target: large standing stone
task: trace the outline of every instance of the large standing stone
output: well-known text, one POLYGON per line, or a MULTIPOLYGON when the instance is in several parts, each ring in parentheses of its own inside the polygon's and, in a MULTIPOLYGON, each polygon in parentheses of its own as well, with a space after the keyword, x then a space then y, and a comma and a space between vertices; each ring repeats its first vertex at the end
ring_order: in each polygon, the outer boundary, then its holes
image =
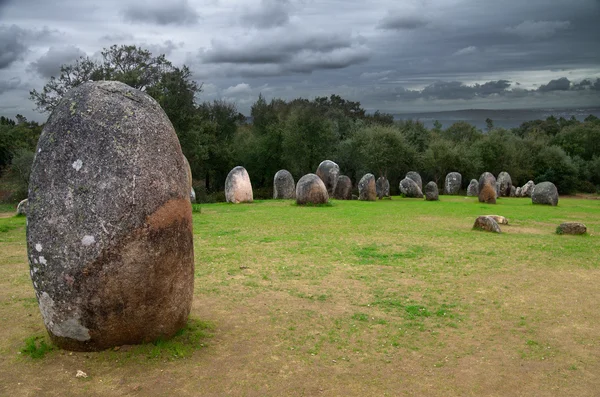
POLYGON ((415 181, 409 178, 405 178, 400 182, 399 187, 401 192, 405 197, 412 198, 423 198, 423 194, 421 190, 418 186, 415 181))
POLYGON ((53 342, 60 347, 73 350, 98 350, 126 344, 134 344, 172 336, 185 325, 192 304, 194 275, 192 219, 187 170, 179 142, 171 123, 157 102, 145 93, 118 82, 101 81, 85 83, 68 92, 51 114, 41 134, 30 177, 27 239, 30 273, 43 320, 53 342))
POLYGON ((559 225, 556 230, 556 234, 562 234, 581 235, 587 233, 587 227, 583 223, 575 222, 567 222, 559 225))
POLYGON ((236 204, 241 203, 249 203, 253 202, 253 192, 251 182, 248 174, 245 168, 241 166, 236 166, 228 173, 225 183, 225 196, 227 202, 236 204))
POLYGON ((479 185, 477 180, 476 179, 472 179, 467 189, 467 196, 478 196, 479 192, 479 185))
POLYGON ((23 199, 25 200, 20 201, 17 207, 17 215, 22 215, 26 216, 27 215, 28 199, 23 199))
POLYGON ((535 185, 531 197, 532 203, 537 204, 542 204, 554 206, 558 205, 559 198, 557 189, 555 185, 551 182, 542 182, 535 185))
POLYGON ((428 201, 435 201, 439 200, 439 191, 436 183, 432 181, 429 181, 425 187, 425 199, 428 201))
POLYGON ((445 179, 444 190, 444 194, 449 195, 456 195, 458 194, 462 184, 462 175, 457 172, 451 172, 447 174, 445 179))
POLYGON ((274 191, 273 196, 274 199, 295 199, 295 182, 293 177, 289 171, 285 170, 280 170, 274 175, 273 188, 274 191))
POLYGON ((509 174, 508 173, 503 171, 498 175, 497 182, 499 186, 499 192, 498 192, 500 197, 510 197, 511 193, 512 184, 512 180, 509 174))
POLYGON ((488 216, 481 216, 476 219, 472 229, 477 229, 497 233, 501 233, 500 227, 496 221, 492 217, 488 216))
POLYGON ((349 177, 344 175, 339 175, 337 183, 334 192, 334 198, 340 200, 352 200, 352 183, 349 177))
POLYGON ((530 180, 525 185, 521 187, 521 197, 531 197, 532 195, 533 189, 535 185, 535 183, 534 182, 530 180))
POLYGON ((480 202, 491 204, 496 204, 496 180, 492 173, 485 172, 480 176, 478 185, 479 187, 479 191, 478 198, 480 202))
POLYGON ((315 174, 320 177, 324 183, 330 196, 333 196, 334 191, 337 183, 340 172, 340 168, 335 162, 328 160, 323 160, 319 165, 315 174))
POLYGON ((390 197, 390 184, 386 177, 382 177, 384 176, 377 178, 376 185, 376 193, 378 198, 381 199, 384 197, 390 197))
POLYGON ((326 187, 321 178, 320 178, 315 174, 309 173, 300 178, 296 186, 296 203, 300 205, 309 204, 322 204, 327 203, 329 198, 326 187))
POLYGON ((363 176, 359 182, 358 186, 359 192, 359 200, 368 201, 375 201, 377 196, 376 193, 376 181, 374 175, 370 173, 368 173, 363 176))
POLYGON ((420 190, 423 190, 422 178, 421 177, 417 172, 413 171, 409 171, 406 175, 405 177, 411 179, 416 183, 420 190))

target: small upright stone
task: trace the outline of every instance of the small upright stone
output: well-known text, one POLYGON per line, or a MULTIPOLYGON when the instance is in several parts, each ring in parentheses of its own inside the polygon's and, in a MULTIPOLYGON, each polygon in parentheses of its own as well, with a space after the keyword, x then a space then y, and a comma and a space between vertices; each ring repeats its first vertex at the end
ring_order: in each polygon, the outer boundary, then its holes
POLYGON ((390 197, 390 184, 386 177, 382 177, 384 176, 377 178, 376 185, 376 193, 378 198, 381 199, 385 197, 390 197))
POLYGON ((423 198, 423 194, 421 190, 415 181, 409 178, 404 178, 399 185, 400 190, 403 195, 408 198, 423 198))
POLYGON ((405 177, 413 180, 417 185, 422 192, 423 189, 422 179, 419 173, 415 171, 409 171, 406 175, 405 177))
POLYGON ((496 204, 496 180, 494 176, 490 172, 485 172, 480 176, 478 185, 479 191, 478 198, 480 202, 491 204, 496 204))
POLYGON ((502 197, 509 197, 511 192, 512 184, 512 180, 509 174, 508 173, 503 171, 498 175, 497 182, 499 185, 499 196, 502 197))
POLYGON ((516 187, 515 193, 515 197, 521 197, 521 187, 516 187))
POLYGON ((327 203, 329 198, 326 187, 321 178, 320 178, 315 174, 309 173, 300 178, 296 186, 296 203, 300 205, 309 204, 323 204, 327 203))
POLYGON ((557 189, 555 185, 551 182, 542 182, 535 185, 531 197, 533 204, 541 204, 555 206, 558 204, 559 198, 557 189))
POLYGON ((479 192, 479 187, 478 182, 476 179, 472 179, 467 189, 467 196, 472 196, 470 197, 478 196, 479 192))
POLYGON ((511 186, 510 197, 516 197, 516 188, 513 184, 513 186, 511 186))
POLYGON ((492 217, 486 216, 481 216, 476 219, 472 229, 477 229, 497 233, 501 233, 500 227, 496 221, 492 217))
POLYGON ((535 187, 535 183, 534 182, 530 180, 525 185, 521 187, 521 197, 530 197, 532 196, 533 188, 535 187))
POLYGON ((25 200, 20 201, 17 207, 17 215, 22 215, 26 216, 27 215, 28 199, 23 199, 25 200))
POLYGON ((295 199, 295 184, 294 179, 290 172, 286 170, 280 170, 274 175, 273 188, 274 191, 273 196, 274 199, 295 199))
POLYGON ((340 172, 340 168, 335 162, 328 160, 323 160, 319 165, 315 174, 320 177, 324 183, 326 187, 327 191, 330 196, 333 196, 334 191, 337 183, 340 172))
POLYGON ((456 195, 458 194, 462 184, 462 175, 457 172, 451 172, 447 174, 445 179, 444 190, 444 194, 449 195, 456 195))
POLYGON ((370 173, 368 173, 363 176, 359 182, 358 186, 359 192, 359 200, 368 201, 375 201, 377 196, 376 191, 376 181, 374 175, 370 173))
POLYGON ((115 81, 85 82, 66 93, 50 116, 40 136, 30 176, 27 239, 30 273, 43 320, 53 343, 62 348, 80 351, 104 350, 111 347, 148 342, 172 336, 185 326, 191 307, 194 288, 194 258, 189 176, 178 138, 170 121, 158 103, 147 94, 115 81))
POLYGON ((436 183, 432 181, 431 181, 426 184, 425 189, 425 197, 426 201, 435 201, 439 200, 439 191, 436 183))
POLYGON ((334 192, 334 198, 338 200, 352 200, 352 183, 349 177, 344 175, 339 175, 337 183, 334 192))
POLYGON ((251 182, 248 174, 245 168, 241 166, 235 166, 229 173, 225 182, 225 194, 227 202, 236 204, 241 203, 249 203, 253 202, 253 194, 251 182))
POLYGON ((560 234, 581 235, 587 233, 587 227, 583 223, 573 222, 566 222, 568 223, 563 223, 558 226, 555 233, 560 234))

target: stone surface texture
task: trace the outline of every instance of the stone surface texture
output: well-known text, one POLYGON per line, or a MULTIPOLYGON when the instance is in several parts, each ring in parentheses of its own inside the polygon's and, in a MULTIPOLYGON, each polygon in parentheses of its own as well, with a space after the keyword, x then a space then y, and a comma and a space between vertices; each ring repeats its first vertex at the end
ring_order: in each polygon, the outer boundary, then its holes
POLYGON ((334 198, 340 200, 352 200, 352 183, 350 177, 343 175, 339 175, 337 183, 334 192, 334 198))
POLYGON ((424 193, 425 195, 425 199, 428 201, 435 201, 439 200, 439 191, 436 183, 432 181, 431 181, 426 184, 424 193))
POLYGON ((478 196, 479 192, 479 185, 477 180, 476 179, 472 179, 469 184, 468 188, 467 189, 467 196, 472 196, 470 197, 478 196))
POLYGON ((423 188, 422 179, 419 173, 415 171, 409 171, 406 175, 405 177, 413 180, 421 190, 422 192, 423 188))
POLYGON ((310 173, 300 178, 296 186, 296 203, 301 205, 308 204, 323 204, 328 202, 329 197, 325 185, 320 177, 315 174, 310 173))
POLYGON ((492 217, 486 216, 481 216, 476 219, 473 228, 490 232, 501 233, 500 227, 496 221, 492 217))
POLYGON ((330 196, 334 196, 333 195, 340 173, 340 169, 338 165, 334 162, 330 160, 323 160, 319 165, 315 174, 320 177, 324 183, 326 187, 327 191, 330 196))
POLYGON ((496 198, 497 194, 496 189, 496 179, 492 174, 488 172, 484 172, 480 177, 478 183, 479 191, 478 198, 480 202, 491 204, 496 204, 496 198))
POLYGON ((462 175, 457 172, 451 172, 447 174, 445 179, 444 190, 444 194, 449 195, 458 195, 462 184, 462 175))
POLYGON ((377 197, 376 190, 376 181, 374 175, 370 173, 368 173, 363 176, 359 182, 358 186, 359 194, 359 200, 368 201, 375 201, 377 197))
POLYGON ((241 166, 235 166, 228 174, 225 183, 225 196, 227 202, 236 204, 241 203, 249 203, 253 202, 253 192, 251 182, 248 174, 245 168, 241 166))
POLYGON ((551 182, 542 182, 535 185, 532 192, 531 197, 533 204, 541 204, 555 206, 558 204, 559 198, 558 191, 555 185, 551 182))
POLYGON ((587 228, 585 224, 577 222, 567 222, 561 224, 557 227, 556 234, 560 234, 581 235, 587 233, 587 228))
POLYGON ((295 190, 295 182, 293 177, 289 171, 285 170, 280 170, 274 175, 273 188, 274 191, 273 196, 274 199, 295 199, 296 195, 295 190))
POLYGON ((388 179, 382 176, 377 179, 376 184, 376 194, 379 199, 381 199, 385 197, 390 197, 390 184, 388 179))
POLYGON ((423 194, 414 180, 409 178, 405 178, 400 181, 399 188, 401 192, 405 197, 410 198, 423 198, 423 194))
POLYGON ((30 177, 27 240, 30 273, 43 320, 53 342, 60 347, 72 350, 89 351, 171 337, 186 324, 193 297, 194 267, 192 219, 188 173, 177 135, 163 110, 151 97, 122 83, 103 81, 85 83, 67 93, 50 116, 39 139, 30 177))

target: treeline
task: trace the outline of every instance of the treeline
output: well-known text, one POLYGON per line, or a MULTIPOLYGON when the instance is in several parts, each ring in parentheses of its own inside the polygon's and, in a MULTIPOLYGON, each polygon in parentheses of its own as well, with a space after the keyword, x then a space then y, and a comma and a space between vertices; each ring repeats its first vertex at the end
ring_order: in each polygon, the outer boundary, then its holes
MULTIPOLYGON (((590 114, 582 123, 574 118, 569 119, 550 117, 545 120, 529 121, 514 129, 495 128, 491 119, 485 132, 465 122, 458 122, 446 127, 436 123, 431 130, 418 121, 394 121, 392 115, 379 113, 367 114, 360 104, 333 95, 312 100, 298 99, 290 101, 275 99, 267 102, 261 95, 253 105, 249 119, 239 113, 233 104, 221 101, 207 102, 188 108, 185 115, 170 114, 178 133, 183 150, 191 165, 198 197, 202 200, 215 200, 222 192, 227 173, 238 164, 248 169, 257 197, 268 198, 272 193, 273 176, 280 169, 288 169, 297 181, 305 173, 315 172, 321 160, 329 159, 338 163, 343 174, 348 175, 355 184, 367 172, 390 179, 393 194, 398 193, 398 183, 409 170, 419 171, 424 181, 434 180, 441 188, 447 173, 458 170, 463 176, 463 188, 485 171, 496 174, 505 170, 511 175, 514 185, 522 185, 529 180, 539 182, 547 180, 555 183, 561 194, 577 192, 598 192, 600 188, 600 119, 590 114)), ((0 117, 0 164, 2 199, 15 201, 26 196, 28 175, 38 138, 43 126, 19 116, 14 120, 0 117)))

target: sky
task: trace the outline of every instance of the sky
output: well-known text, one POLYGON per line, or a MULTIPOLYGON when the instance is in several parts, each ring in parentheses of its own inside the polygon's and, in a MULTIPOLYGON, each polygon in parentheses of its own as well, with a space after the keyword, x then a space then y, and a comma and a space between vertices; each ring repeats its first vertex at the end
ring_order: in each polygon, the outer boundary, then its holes
POLYGON ((57 76, 61 65, 72 63, 80 56, 99 57, 101 50, 114 44, 134 44, 150 50, 155 55, 163 54, 177 66, 187 65, 204 90, 197 97, 199 102, 220 99, 234 102, 240 112, 247 114, 260 93, 266 98, 312 98, 334 94, 359 102, 370 112, 377 110, 394 114, 465 109, 499 109, 600 106, 600 0, 339 0, 101 0, 0 0, 0 115, 12 117, 18 114, 43 122, 49 115, 36 112, 29 98, 30 89, 40 90, 52 75, 57 76))

